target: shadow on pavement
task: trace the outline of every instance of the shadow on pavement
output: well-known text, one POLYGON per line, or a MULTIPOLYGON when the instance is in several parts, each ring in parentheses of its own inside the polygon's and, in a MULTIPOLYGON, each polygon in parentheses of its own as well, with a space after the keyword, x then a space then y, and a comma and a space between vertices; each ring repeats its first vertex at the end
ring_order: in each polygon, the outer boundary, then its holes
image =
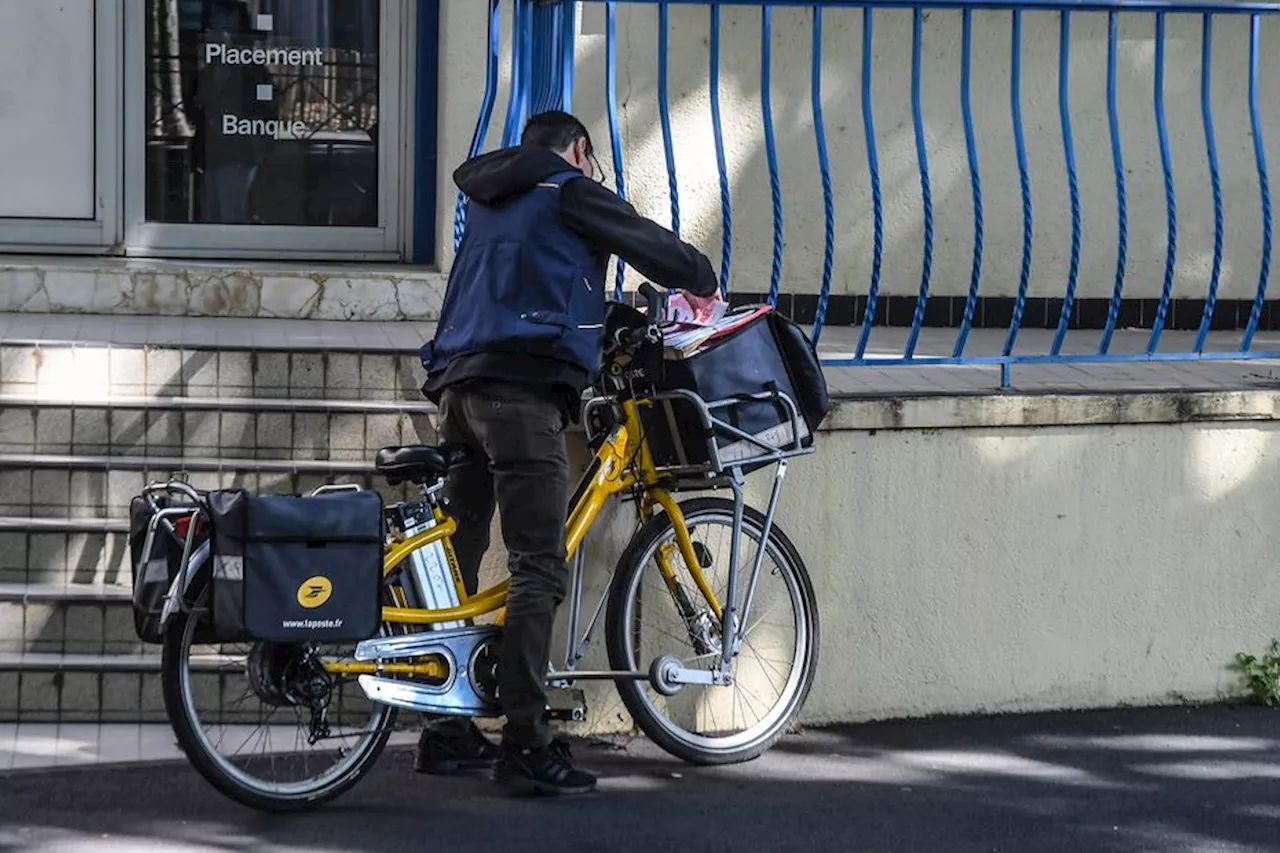
POLYGON ((27 853, 50 851, 402 851, 627 850, 688 851, 733 850, 983 851, 1280 850, 1280 713, 1258 708, 1210 707, 902 722, 820 729, 789 737, 756 762, 724 768, 697 768, 670 760, 644 740, 631 740, 620 750, 587 743, 575 748, 581 762, 604 776, 599 794, 562 801, 507 799, 484 777, 441 779, 414 776, 407 751, 388 751, 373 772, 346 797, 309 815, 259 815, 222 798, 185 765, 24 772, 0 778, 0 850, 27 853))

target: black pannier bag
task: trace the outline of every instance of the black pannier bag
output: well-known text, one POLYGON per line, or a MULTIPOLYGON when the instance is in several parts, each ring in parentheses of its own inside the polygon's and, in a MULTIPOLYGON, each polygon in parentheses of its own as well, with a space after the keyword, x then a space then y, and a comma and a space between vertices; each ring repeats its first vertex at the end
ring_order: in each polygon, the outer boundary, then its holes
POLYGON ((304 497, 277 495, 255 496, 244 490, 211 491, 208 500, 213 526, 212 618, 222 640, 257 640, 282 643, 354 643, 377 635, 380 626, 384 530, 382 497, 375 491, 347 491, 304 497))
POLYGON ((185 544, 185 534, 191 515, 185 516, 187 523, 179 523, 184 516, 170 515, 156 521, 150 547, 145 554, 147 536, 153 520, 161 511, 185 507, 164 496, 147 497, 140 495, 133 498, 130 508, 129 543, 132 572, 132 607, 136 635, 143 643, 160 644, 164 641, 160 620, 166 596, 181 567, 185 544))
MULTIPOLYGON (((811 447, 814 433, 826 415, 829 404, 825 380, 814 347, 798 326, 771 310, 745 324, 690 358, 668 358, 659 390, 691 390, 708 403, 766 392, 784 393, 796 405, 800 447, 811 447)), ((703 468, 711 462, 699 416, 690 402, 676 399, 660 402, 645 417, 646 432, 658 467, 703 468)), ((711 415, 774 447, 786 449, 794 446, 791 411, 775 397, 767 400, 746 400, 713 410, 711 415)), ((722 464, 727 467, 735 462, 767 454, 768 450, 724 430, 716 430, 713 436, 722 464)), ((770 463, 766 461, 743 466, 749 472, 770 463)))

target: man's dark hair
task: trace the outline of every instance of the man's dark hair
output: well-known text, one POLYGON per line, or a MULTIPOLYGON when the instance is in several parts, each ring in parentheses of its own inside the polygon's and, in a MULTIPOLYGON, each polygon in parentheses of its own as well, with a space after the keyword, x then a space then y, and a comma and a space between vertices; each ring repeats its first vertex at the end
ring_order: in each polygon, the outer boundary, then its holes
POLYGON ((540 113, 531 117, 527 122, 523 130, 520 141, 521 145, 562 151, 570 147, 579 139, 585 138, 587 142, 586 154, 591 157, 594 153, 593 147, 588 131, 581 121, 572 115, 563 111, 553 110, 540 113))

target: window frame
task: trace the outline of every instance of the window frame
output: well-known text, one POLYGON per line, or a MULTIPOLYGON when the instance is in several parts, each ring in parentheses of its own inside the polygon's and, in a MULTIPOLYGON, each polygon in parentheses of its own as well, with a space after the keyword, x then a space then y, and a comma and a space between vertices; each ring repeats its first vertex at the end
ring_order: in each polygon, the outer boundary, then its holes
POLYGON ((405 244, 406 130, 414 117, 405 111, 405 67, 412 53, 407 44, 413 18, 400 0, 380 2, 379 49, 378 227, 337 227, 281 225, 241 225, 150 222, 146 220, 146 33, 145 0, 125 0, 123 28, 124 79, 123 172, 124 254, 135 258, 176 258, 305 260, 398 261, 404 256, 405 244))
POLYGON ((122 128, 120 119, 123 111, 123 63, 124 23, 120 0, 93 0, 94 30, 94 47, 88 70, 94 74, 94 112, 92 120, 94 149, 93 218, 0 217, 0 253, 33 253, 53 249, 66 254, 102 254, 118 247, 121 234, 121 193, 120 144, 122 128))

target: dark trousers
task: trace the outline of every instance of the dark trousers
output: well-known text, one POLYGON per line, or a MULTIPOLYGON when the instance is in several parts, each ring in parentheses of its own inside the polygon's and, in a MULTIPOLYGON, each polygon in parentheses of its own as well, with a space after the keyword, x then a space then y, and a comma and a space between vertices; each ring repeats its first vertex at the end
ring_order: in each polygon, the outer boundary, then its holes
MULTIPOLYGON (((550 657, 550 645, 556 610, 566 594, 567 576, 564 525, 567 511, 569 476, 564 434, 566 422, 562 406, 549 388, 486 381, 445 389, 440 402, 440 440, 470 445, 474 458, 450 474, 448 492, 452 513, 459 524, 453 542, 469 595, 477 591, 480 562, 489 545, 489 531, 496 505, 511 574, 499 671, 499 691, 506 722, 504 739, 518 746, 534 748, 547 745, 551 733, 545 717, 546 697, 545 679, 550 657)), ((441 722, 432 725, 449 729, 463 721, 441 722)))

